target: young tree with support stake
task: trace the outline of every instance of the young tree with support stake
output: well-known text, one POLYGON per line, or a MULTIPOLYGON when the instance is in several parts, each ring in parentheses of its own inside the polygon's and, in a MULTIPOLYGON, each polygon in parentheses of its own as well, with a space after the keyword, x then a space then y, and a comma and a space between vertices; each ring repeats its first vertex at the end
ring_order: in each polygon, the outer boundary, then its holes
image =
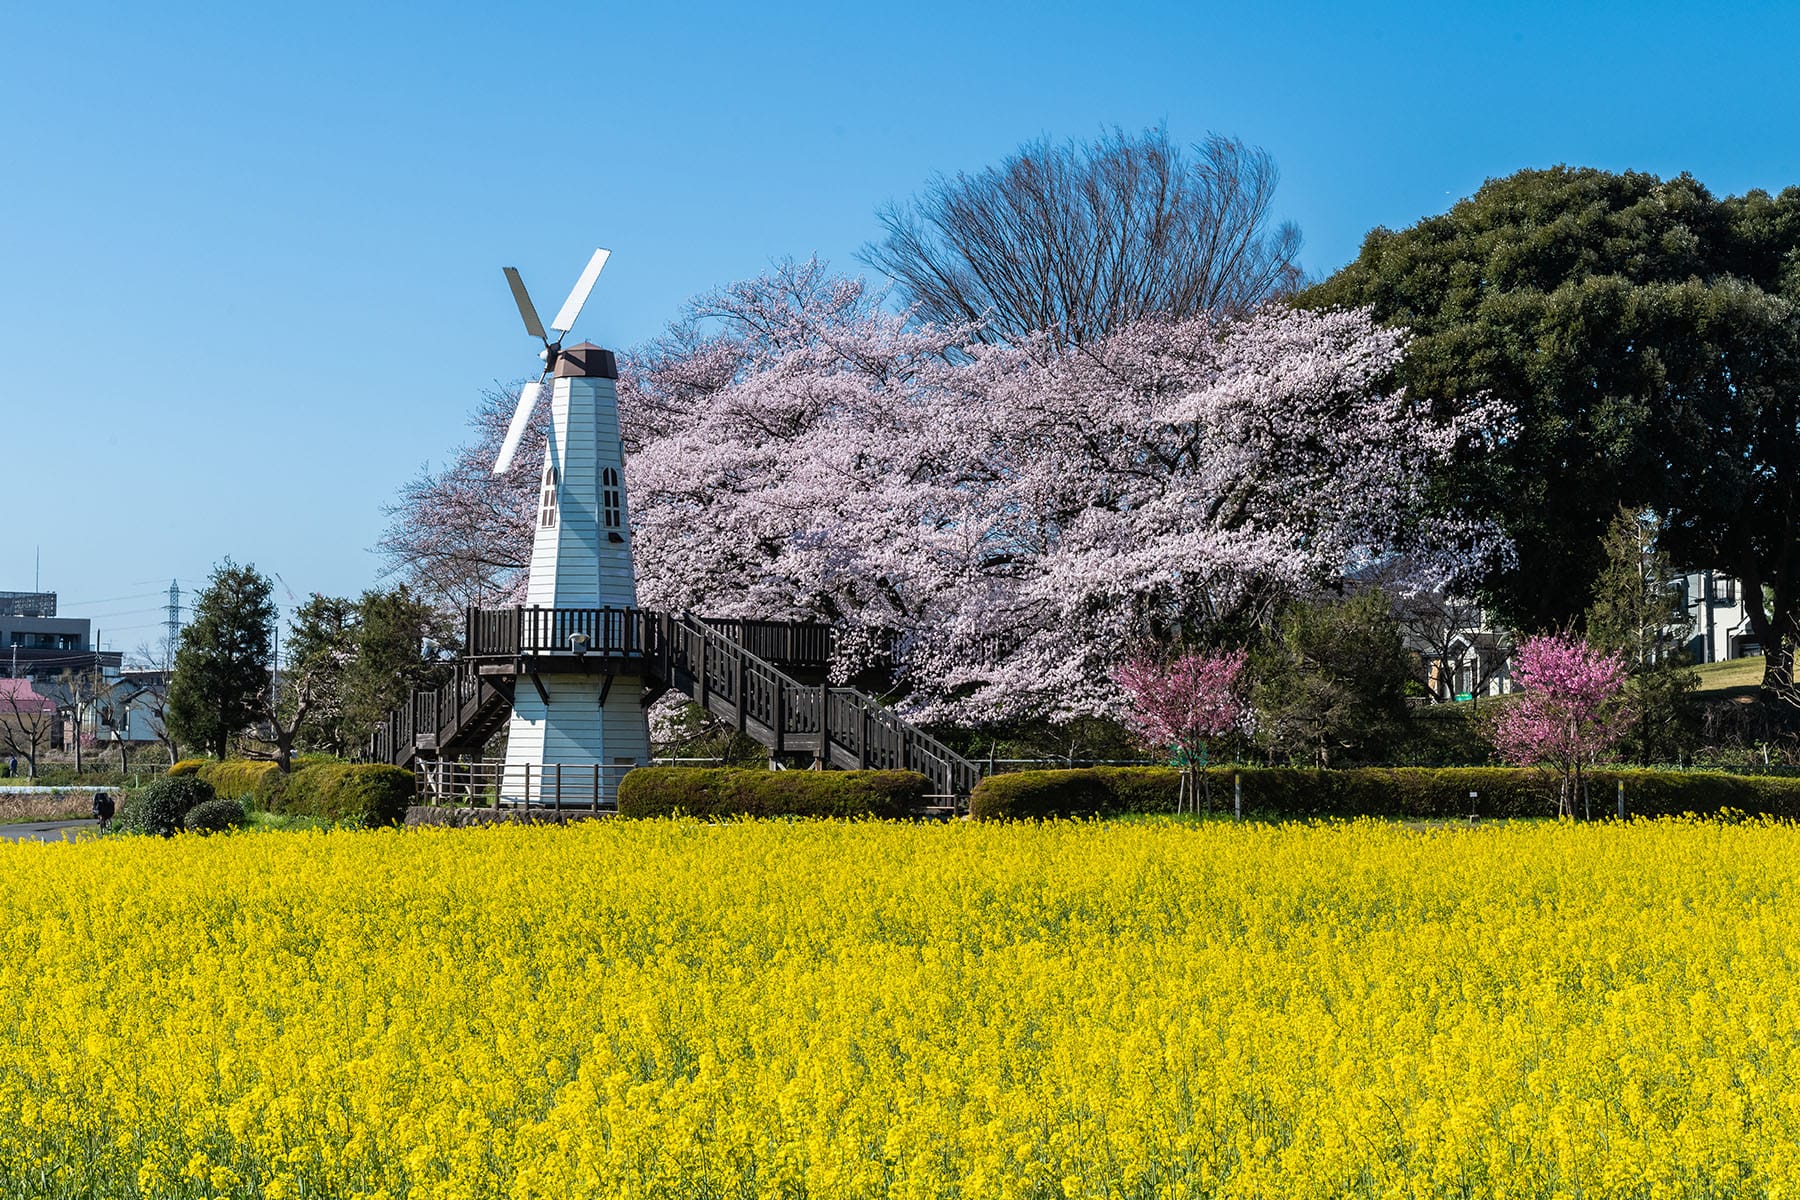
POLYGON ((1117 666, 1112 677, 1126 697, 1125 723, 1147 743, 1174 748, 1182 764, 1182 791, 1176 808, 1180 811, 1183 800, 1198 809, 1197 799, 1204 793, 1207 812, 1211 812, 1210 785, 1204 764, 1209 741, 1235 730, 1245 712, 1238 684, 1247 657, 1242 650, 1217 653, 1187 652, 1165 662, 1143 653, 1117 666))
POLYGON ((1496 749, 1505 760, 1522 765, 1542 764, 1558 775, 1558 816, 1575 817, 1576 801, 1584 786, 1583 771, 1627 734, 1635 718, 1622 699, 1626 667, 1619 657, 1600 653, 1577 636, 1562 634, 1526 639, 1519 644, 1512 673, 1520 697, 1496 716, 1492 729, 1496 749))

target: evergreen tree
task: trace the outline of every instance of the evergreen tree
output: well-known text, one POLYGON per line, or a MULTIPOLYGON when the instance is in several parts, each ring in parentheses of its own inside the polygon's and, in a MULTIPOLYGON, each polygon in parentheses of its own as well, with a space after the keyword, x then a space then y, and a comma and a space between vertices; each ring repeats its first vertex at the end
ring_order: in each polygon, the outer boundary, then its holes
POLYGON ((1638 718, 1629 742, 1641 765, 1675 760, 1691 745, 1693 734, 1689 697, 1700 681, 1689 663, 1685 647, 1692 623, 1675 583, 1676 573, 1667 555, 1659 549, 1661 522, 1651 511, 1620 508, 1603 537, 1604 565, 1596 580, 1595 601, 1586 614, 1587 641, 1600 652, 1618 656, 1626 667, 1625 701, 1638 718))
POLYGON ((1448 211, 1401 231, 1373 230, 1357 260, 1299 298, 1307 308, 1369 308, 1377 319, 1406 327, 1411 335, 1397 375, 1412 396, 1435 403, 1480 396, 1510 404, 1518 423, 1500 444, 1436 474, 1432 482, 1446 509, 1499 523, 1512 538, 1517 558, 1489 575, 1484 590, 1509 622, 1522 629, 1565 629, 1594 602, 1604 533, 1618 503, 1651 507, 1667 519, 1661 544, 1687 568, 1711 568, 1745 583, 1750 629, 1768 657, 1762 689, 1772 697, 1800 706, 1794 661, 1800 645, 1800 395, 1800 188, 1719 199, 1693 179, 1559 167, 1491 180, 1448 211))
POLYGON ((439 649, 453 649, 455 639, 445 619, 435 608, 402 585, 390 591, 367 590, 356 604, 353 656, 344 673, 342 699, 344 728, 353 745, 390 712, 409 699, 414 689, 438 685, 447 677, 447 665, 436 656, 439 649))
POLYGON ((1270 641, 1254 655, 1252 704, 1256 715, 1257 737, 1272 758, 1306 761, 1319 768, 1382 760, 1409 724, 1405 693, 1412 676, 1412 659, 1405 650, 1388 595, 1370 588, 1346 598, 1287 603, 1277 613, 1270 641))
POLYGON ((176 740, 207 749, 223 759, 232 738, 268 716, 273 633, 276 616, 269 579, 250 565, 239 567, 228 559, 216 568, 195 604, 193 621, 183 630, 169 686, 166 724, 176 740))

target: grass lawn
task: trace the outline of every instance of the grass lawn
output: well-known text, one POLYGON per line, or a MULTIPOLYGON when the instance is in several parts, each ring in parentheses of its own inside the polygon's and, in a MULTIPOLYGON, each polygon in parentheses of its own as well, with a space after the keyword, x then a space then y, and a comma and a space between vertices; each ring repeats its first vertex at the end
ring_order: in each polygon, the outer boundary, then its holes
POLYGON ((1742 698, 1747 699, 1753 696, 1761 683, 1765 668, 1765 660, 1761 655, 1702 665, 1696 668, 1701 680, 1698 693, 1710 699, 1742 698))

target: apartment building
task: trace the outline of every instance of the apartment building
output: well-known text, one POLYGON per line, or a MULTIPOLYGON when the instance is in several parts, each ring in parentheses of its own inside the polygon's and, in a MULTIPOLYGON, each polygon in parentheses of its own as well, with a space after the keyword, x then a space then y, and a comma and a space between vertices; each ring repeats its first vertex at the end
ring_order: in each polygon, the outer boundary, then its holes
POLYGON ((65 671, 98 668, 108 676, 116 676, 122 665, 122 653, 115 651, 99 651, 94 647, 91 623, 87 618, 58 617, 56 592, 0 592, 0 676, 43 679, 53 679, 65 671))

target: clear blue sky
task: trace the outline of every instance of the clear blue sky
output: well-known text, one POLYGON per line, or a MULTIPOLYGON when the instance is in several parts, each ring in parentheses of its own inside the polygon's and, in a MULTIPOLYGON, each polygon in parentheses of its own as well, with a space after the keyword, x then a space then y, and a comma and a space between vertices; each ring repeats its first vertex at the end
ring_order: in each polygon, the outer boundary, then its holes
POLYGON ((535 347, 521 331, 498 268, 517 264, 549 313, 595 244, 615 252, 576 334, 620 348, 657 331, 688 295, 813 251, 852 271, 880 203, 912 194, 932 172, 982 168, 1027 139, 1163 123, 1182 141, 1220 130, 1270 149, 1284 172, 1278 207, 1304 229, 1308 270, 1325 275, 1354 255, 1366 230, 1441 211, 1489 177, 1558 162, 1695 175, 1719 193, 1800 183, 1800 124, 1793 119, 1800 5, 1550 4, 1483 5, 1023 4, 39 4, 0 0, 0 452, 10 496, 0 538, 0 589, 31 587, 34 547, 67 612, 95 617, 109 646, 125 650, 157 634, 159 586, 201 579, 226 554, 281 574, 294 591, 354 592, 374 582, 381 507, 404 479, 454 446, 481 387, 530 372, 535 347))

